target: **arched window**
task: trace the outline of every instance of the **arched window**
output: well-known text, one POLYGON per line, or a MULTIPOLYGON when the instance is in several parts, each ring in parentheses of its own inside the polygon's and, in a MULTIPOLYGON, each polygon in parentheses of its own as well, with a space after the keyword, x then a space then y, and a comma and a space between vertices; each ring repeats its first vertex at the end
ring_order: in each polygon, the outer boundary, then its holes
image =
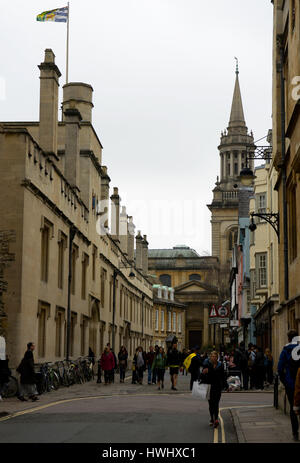
POLYGON ((162 276, 161 274, 159 278, 162 285, 165 286, 171 287, 171 276, 167 274, 163 274, 162 276))
POLYGON ((194 280, 199 281, 201 280, 201 276, 198 274, 191 274, 190 276, 189 274, 189 279, 190 281, 194 280))

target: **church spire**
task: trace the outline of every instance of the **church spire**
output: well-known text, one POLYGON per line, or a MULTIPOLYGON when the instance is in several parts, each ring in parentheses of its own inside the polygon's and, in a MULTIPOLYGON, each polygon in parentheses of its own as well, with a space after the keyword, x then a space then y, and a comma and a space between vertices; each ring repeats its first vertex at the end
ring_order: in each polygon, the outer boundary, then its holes
POLYGON ((229 128, 238 127, 245 127, 245 121, 242 101, 239 80, 239 73, 238 60, 236 57, 236 78, 234 91, 230 118, 229 124, 229 128))

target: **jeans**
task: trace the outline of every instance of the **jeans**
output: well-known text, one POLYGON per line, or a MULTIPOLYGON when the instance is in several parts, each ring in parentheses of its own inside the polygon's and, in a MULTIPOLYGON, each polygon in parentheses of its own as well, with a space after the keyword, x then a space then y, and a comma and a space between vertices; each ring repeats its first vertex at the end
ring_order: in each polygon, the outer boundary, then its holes
POLYGON ((294 390, 292 390, 288 388, 286 388, 286 392, 290 406, 290 417, 292 428, 293 435, 299 434, 298 433, 299 429, 299 425, 298 418, 294 411, 293 412, 294 396, 294 390))
POLYGON ((154 368, 152 374, 152 383, 156 384, 157 370, 158 369, 154 368))
POLYGON ((151 365, 148 364, 148 384, 151 383, 152 372, 151 365))
POLYGON ((221 393, 213 392, 211 390, 210 399, 208 400, 209 404, 209 410, 211 418, 211 421, 214 421, 218 419, 219 411, 219 404, 221 396, 221 393))
POLYGON ((120 370, 120 380, 125 380, 125 374, 126 368, 125 366, 121 366, 121 364, 119 368, 120 370))

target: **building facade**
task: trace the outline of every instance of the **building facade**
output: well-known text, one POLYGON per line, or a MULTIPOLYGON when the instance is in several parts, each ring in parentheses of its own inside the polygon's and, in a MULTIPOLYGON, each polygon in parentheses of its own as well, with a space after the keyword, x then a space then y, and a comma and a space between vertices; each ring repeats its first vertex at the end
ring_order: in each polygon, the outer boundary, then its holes
POLYGON ((172 335, 176 336, 178 343, 178 350, 181 351, 186 345, 185 333, 186 321, 186 306, 175 299, 174 294, 175 293, 174 288, 171 288, 157 284, 153 286, 154 295, 153 304, 153 341, 154 345, 164 346, 165 352, 167 351, 166 338, 172 335))
MULTIPOLYGON (((208 324, 209 313, 211 306, 220 304, 219 279, 219 262, 217 257, 201 257, 192 249, 187 246, 180 245, 170 249, 149 249, 149 270, 156 275, 158 281, 161 285, 174 288, 174 295, 175 299, 186 306, 185 333, 185 347, 191 348, 197 345, 204 347, 213 344, 213 327, 208 324)), ((216 342, 221 342, 221 333, 218 328, 216 335, 216 342)))
POLYGON ((68 348, 70 358, 87 355, 89 346, 99 356, 107 342, 111 343, 116 352, 123 343, 131 355, 137 345, 143 344, 145 348, 152 342, 153 295, 152 286, 147 277, 147 240, 139 234, 136 238, 136 260, 134 256, 134 226, 124 207, 120 213, 121 198, 116 187, 110 197, 110 181, 107 168, 102 162, 102 146, 92 124, 92 86, 82 83, 69 83, 63 87, 63 120, 58 123, 58 93, 60 73, 52 50, 46 49, 44 62, 40 64, 40 117, 38 122, 0 122, 0 198, 1 204, 0 231, 10 229, 16 234, 15 243, 10 243, 9 250, 16 258, 4 272, 8 290, 3 296, 5 307, 5 335, 11 366, 15 367, 24 353, 28 341, 36 342, 36 362, 64 360, 68 348), (109 208, 112 219, 109 224, 108 215, 109 208))
POLYGON ((273 61, 273 140, 274 164, 278 174, 278 179, 275 187, 278 192, 278 203, 280 236, 279 251, 279 306, 273 328, 275 335, 274 347, 277 353, 287 341, 286 333, 290 329, 300 329, 300 297, 299 284, 300 262, 299 241, 300 219, 300 191, 299 184, 300 162, 300 59, 300 6, 297 0, 274 0, 273 61))

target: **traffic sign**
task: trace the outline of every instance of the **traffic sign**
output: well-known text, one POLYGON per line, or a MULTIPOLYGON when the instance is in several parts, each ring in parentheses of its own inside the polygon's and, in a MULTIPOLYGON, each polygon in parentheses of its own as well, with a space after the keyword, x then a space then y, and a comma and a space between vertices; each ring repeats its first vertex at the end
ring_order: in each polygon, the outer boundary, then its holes
POLYGON ((213 305, 210 311, 209 316, 211 318, 218 317, 218 313, 215 307, 215 305, 213 305))
POLYGON ((218 308, 218 311, 219 317, 223 318, 228 317, 229 313, 227 312, 229 312, 227 307, 223 306, 222 306, 218 308))
POLYGON ((214 324, 228 324, 229 322, 229 318, 213 317, 214 318, 209 318, 208 323, 209 325, 214 324))

